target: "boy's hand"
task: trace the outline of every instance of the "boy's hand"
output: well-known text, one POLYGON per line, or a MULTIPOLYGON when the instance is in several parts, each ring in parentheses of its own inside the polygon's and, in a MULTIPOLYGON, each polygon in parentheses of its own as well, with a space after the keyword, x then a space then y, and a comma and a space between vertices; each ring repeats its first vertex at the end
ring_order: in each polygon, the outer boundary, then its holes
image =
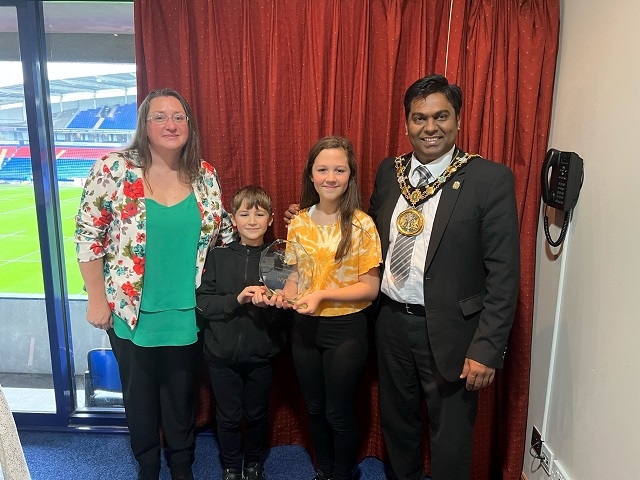
POLYGON ((266 297, 265 303, 270 306, 274 306, 278 308, 287 309, 293 308, 291 304, 285 300, 282 294, 276 294, 278 293, 268 296, 270 297, 266 297))
POLYGON ((259 286, 249 286, 244 288, 244 289, 237 297, 237 301, 242 305, 251 302, 255 294, 260 291, 261 287, 259 286))
POLYGON ((262 308, 266 308, 270 306, 267 302, 269 293, 266 287, 260 286, 258 291, 254 294, 251 300, 253 304, 257 306, 262 308))
POLYGON ((284 214, 284 221, 286 226, 288 226, 293 218, 298 214, 299 210, 299 204, 290 204, 287 211, 284 214))

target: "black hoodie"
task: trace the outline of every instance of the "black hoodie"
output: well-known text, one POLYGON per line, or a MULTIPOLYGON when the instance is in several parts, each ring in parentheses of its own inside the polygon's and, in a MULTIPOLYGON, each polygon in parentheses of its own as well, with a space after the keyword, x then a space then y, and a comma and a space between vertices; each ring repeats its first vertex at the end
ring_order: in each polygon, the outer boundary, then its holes
POLYGON ((261 252, 269 246, 265 244, 258 247, 242 245, 238 242, 233 242, 225 247, 216 247, 208 252, 201 283, 196 291, 197 299, 197 311, 204 319, 204 352, 207 359, 216 363, 228 364, 235 363, 258 363, 267 361, 280 351, 286 342, 288 327, 289 312, 273 307, 265 308, 257 307, 251 303, 240 305, 236 297, 246 286, 259 285, 259 262, 261 252))

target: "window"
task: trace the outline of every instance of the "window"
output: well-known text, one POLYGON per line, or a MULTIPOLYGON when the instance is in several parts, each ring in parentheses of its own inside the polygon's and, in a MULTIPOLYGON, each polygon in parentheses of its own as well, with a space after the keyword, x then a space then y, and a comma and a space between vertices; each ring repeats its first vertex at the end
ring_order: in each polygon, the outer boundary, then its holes
POLYGON ((64 332, 52 333, 50 317, 60 313, 47 311, 47 299, 56 294, 47 287, 46 272, 50 270, 66 281, 66 295, 62 300, 67 305, 73 348, 71 371, 60 372, 77 390, 75 409, 82 410, 94 402, 85 391, 85 373, 88 369, 87 354, 92 349, 109 346, 106 334, 93 328, 85 321, 86 299, 76 260, 73 238, 74 222, 85 177, 96 159, 127 144, 135 128, 137 110, 133 34, 133 2, 50 2, 41 3, 44 17, 50 112, 54 155, 45 166, 55 173, 55 186, 51 190, 54 205, 37 205, 38 187, 46 183, 31 150, 30 127, 34 119, 29 117, 24 95, 18 24, 15 6, 0 7, 0 45, 14 45, 14 49, 0 48, 0 151, 0 302, 3 334, 0 338, 0 380, 12 410, 20 412, 54 412, 56 408, 52 367, 58 360, 50 355, 50 341, 52 337, 65 338, 64 332), (56 266, 54 251, 64 252, 64 268, 56 266), (45 228, 54 245, 42 241, 45 228), (59 233, 51 232, 59 224, 59 233))

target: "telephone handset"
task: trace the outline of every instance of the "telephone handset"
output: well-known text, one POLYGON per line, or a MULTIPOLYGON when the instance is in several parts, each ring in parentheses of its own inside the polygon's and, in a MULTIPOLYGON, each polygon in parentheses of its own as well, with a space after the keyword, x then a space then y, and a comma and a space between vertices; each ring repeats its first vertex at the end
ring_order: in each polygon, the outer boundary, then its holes
POLYGON ((543 164, 541 180, 542 182, 542 198, 545 204, 565 212, 570 211, 576 205, 583 180, 583 161, 575 152, 562 152, 551 148, 547 153, 543 164))
POLYGON ((548 206, 565 212, 565 217, 559 238, 555 241, 551 239, 548 227, 548 219, 545 208, 544 229, 547 240, 550 245, 557 247, 563 242, 568 226, 572 210, 577 203, 584 177, 583 160, 575 152, 567 152, 551 149, 547 152, 542 169, 541 178, 543 202, 548 206))

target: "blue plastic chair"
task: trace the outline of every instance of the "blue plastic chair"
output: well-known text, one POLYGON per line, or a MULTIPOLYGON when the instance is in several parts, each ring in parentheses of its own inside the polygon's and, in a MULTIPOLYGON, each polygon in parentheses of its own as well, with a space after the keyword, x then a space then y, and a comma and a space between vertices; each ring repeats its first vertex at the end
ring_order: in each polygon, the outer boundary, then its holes
POLYGON ((87 355, 88 370, 85 374, 85 403, 87 407, 123 406, 122 393, 122 388, 117 361, 111 349, 107 348, 97 348, 89 351, 87 355))

